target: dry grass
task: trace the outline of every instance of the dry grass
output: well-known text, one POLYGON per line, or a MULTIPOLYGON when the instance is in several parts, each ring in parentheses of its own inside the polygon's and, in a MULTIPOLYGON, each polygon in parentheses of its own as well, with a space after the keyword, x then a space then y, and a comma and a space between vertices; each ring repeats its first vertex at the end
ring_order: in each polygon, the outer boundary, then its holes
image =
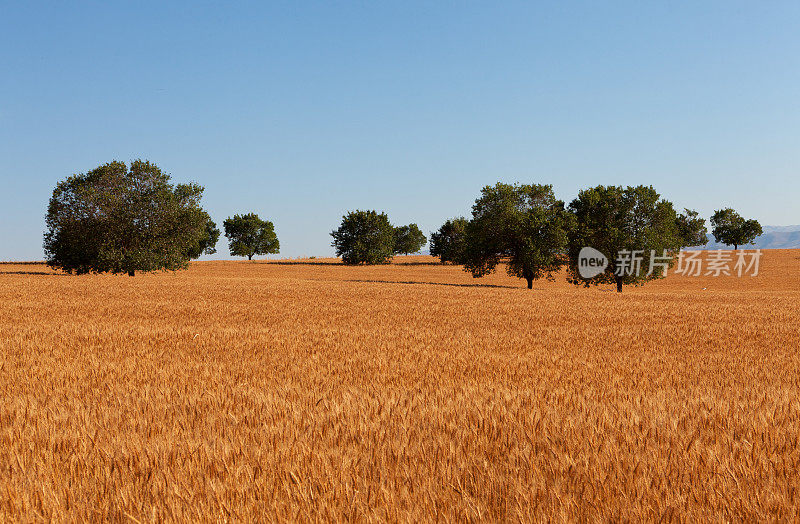
POLYGON ((197 263, 184 273, 135 276, 54 276, 45 266, 0 265, 0 520, 433 520, 661 520, 796 520, 800 514, 800 251, 767 251, 757 278, 671 278, 617 295, 609 289, 580 290, 563 283, 536 283, 533 292, 502 274, 475 281, 457 268, 422 264, 430 258, 402 258, 415 264, 351 268, 327 264, 310 265, 238 262, 197 263))

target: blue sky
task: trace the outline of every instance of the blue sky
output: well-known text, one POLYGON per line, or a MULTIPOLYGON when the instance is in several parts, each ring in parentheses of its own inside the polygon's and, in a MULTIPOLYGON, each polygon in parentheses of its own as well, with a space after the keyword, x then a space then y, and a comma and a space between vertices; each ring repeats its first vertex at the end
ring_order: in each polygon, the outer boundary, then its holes
MULTIPOLYGON (((195 181, 206 187, 204 204, 219 225, 230 214, 253 211, 274 222, 284 256, 332 254, 329 234, 347 210, 362 208, 385 210, 395 224, 416 222, 427 234, 450 216, 467 215, 481 187, 498 181, 552 183, 560 199, 570 202, 579 189, 599 184, 652 184, 678 207, 693 207, 706 216, 727 205, 770 225, 800 224, 800 2, 289 2, 272 3, 4 2, 0 11, 0 260, 43 259, 41 245, 46 205, 56 181, 112 160, 150 159, 179 181, 195 181)), ((222 237, 215 258, 226 258, 228 249, 222 237)))

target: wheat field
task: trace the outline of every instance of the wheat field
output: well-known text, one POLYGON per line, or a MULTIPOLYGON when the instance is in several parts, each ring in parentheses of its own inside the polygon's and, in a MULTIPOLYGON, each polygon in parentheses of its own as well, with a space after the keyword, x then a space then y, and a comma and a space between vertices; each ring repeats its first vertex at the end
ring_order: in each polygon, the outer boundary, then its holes
POLYGON ((186 272, 124 276, 65 276, 40 265, 0 264, 0 521, 409 521, 518 520, 523 521, 798 520, 800 511, 800 251, 765 251, 758 277, 674 277, 616 294, 609 288, 578 289, 563 281, 534 283, 534 290, 502 273, 475 280, 457 267, 434 265, 430 257, 398 257, 393 265, 350 268, 325 260, 270 262, 196 262, 186 272))

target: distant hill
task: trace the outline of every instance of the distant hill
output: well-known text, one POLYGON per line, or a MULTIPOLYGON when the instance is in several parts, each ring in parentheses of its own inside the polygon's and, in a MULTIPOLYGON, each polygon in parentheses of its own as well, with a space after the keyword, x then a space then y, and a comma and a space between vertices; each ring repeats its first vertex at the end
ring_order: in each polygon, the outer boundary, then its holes
MULTIPOLYGON (((743 246, 744 249, 800 249, 800 225, 794 225, 790 226, 763 226, 764 233, 755 239, 755 245, 751 245, 743 246)), ((701 246, 700 249, 731 249, 731 247, 714 242, 713 235, 708 234, 709 242, 705 246, 701 246)))
POLYGON ((764 233, 781 232, 795 232, 800 231, 800 225, 791 225, 787 226, 762 226, 764 233))

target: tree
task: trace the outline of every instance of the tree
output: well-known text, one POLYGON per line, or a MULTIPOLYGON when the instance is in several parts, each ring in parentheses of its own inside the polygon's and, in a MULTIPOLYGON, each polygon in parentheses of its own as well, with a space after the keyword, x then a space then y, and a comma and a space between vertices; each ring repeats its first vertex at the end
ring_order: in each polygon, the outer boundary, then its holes
POLYGON ((689 209, 684 209, 684 213, 677 215, 676 221, 681 247, 687 247, 700 246, 704 245, 708 242, 707 231, 705 224, 705 219, 699 217, 699 213, 689 209))
POLYGON ((223 224, 226 237, 229 241, 229 249, 232 256, 247 256, 250 261, 254 255, 262 255, 279 253, 280 245, 272 222, 261 220, 257 214, 252 213, 241 215, 235 215, 226 219, 223 224))
POLYGON ((599 186, 581 191, 569 207, 575 221, 569 240, 569 281, 577 285, 615 284, 619 293, 625 285, 641 285, 650 280, 663 277, 666 268, 672 264, 672 257, 680 248, 683 241, 679 233, 677 215, 671 203, 665 200, 651 187, 641 186, 624 188, 617 186, 599 186), (608 264, 602 272, 590 278, 583 278, 580 274, 580 253, 583 248, 592 248, 605 255, 608 264))
POLYGON ((339 228, 331 233, 333 240, 332 245, 336 248, 336 256, 341 256, 344 263, 349 265, 364 264, 382 264, 390 261, 394 253, 395 231, 386 214, 369 211, 356 210, 345 215, 339 228))
POLYGON ((507 259, 507 271, 509 275, 525 279, 530 290, 534 280, 544 277, 553 280, 554 274, 562 267, 567 244, 567 234, 570 227, 570 216, 565 210, 563 201, 557 200, 550 185, 513 185, 498 183, 494 186, 486 186, 473 206, 472 219, 466 226, 466 245, 463 268, 477 278, 493 272, 497 264, 507 259))
POLYGON ((196 184, 170 184, 170 177, 149 161, 135 160, 128 166, 123 162, 110 162, 84 174, 75 174, 58 183, 49 202, 44 239, 44 250, 48 265, 66 272, 79 274, 108 272, 116 274, 124 273, 134 277, 135 271, 178 270, 188 266, 188 261, 206 253, 213 253, 219 233, 209 215, 199 206, 203 188, 196 184))
POLYGON ((464 264, 466 248, 466 229, 468 222, 464 217, 458 217, 446 221, 437 232, 432 232, 430 238, 430 255, 439 257, 442 264, 449 262, 457 264, 464 264))
POLYGON ((423 246, 427 243, 427 239, 415 223, 405 226, 401 226, 394 228, 394 241, 393 254, 402 254, 406 255, 419 252, 423 246))
POLYGON ((215 247, 219 239, 220 232, 215 223, 205 211, 201 211, 205 222, 205 231, 198 244, 187 251, 187 255, 189 259, 194 259, 198 258, 203 254, 213 254, 217 252, 215 247))
POLYGON ((733 245, 735 250, 741 245, 752 244, 757 237, 763 233, 760 223, 756 220, 752 219, 746 220, 734 210, 730 208, 715 211, 711 218, 712 232, 716 242, 720 242, 727 245, 733 245))

